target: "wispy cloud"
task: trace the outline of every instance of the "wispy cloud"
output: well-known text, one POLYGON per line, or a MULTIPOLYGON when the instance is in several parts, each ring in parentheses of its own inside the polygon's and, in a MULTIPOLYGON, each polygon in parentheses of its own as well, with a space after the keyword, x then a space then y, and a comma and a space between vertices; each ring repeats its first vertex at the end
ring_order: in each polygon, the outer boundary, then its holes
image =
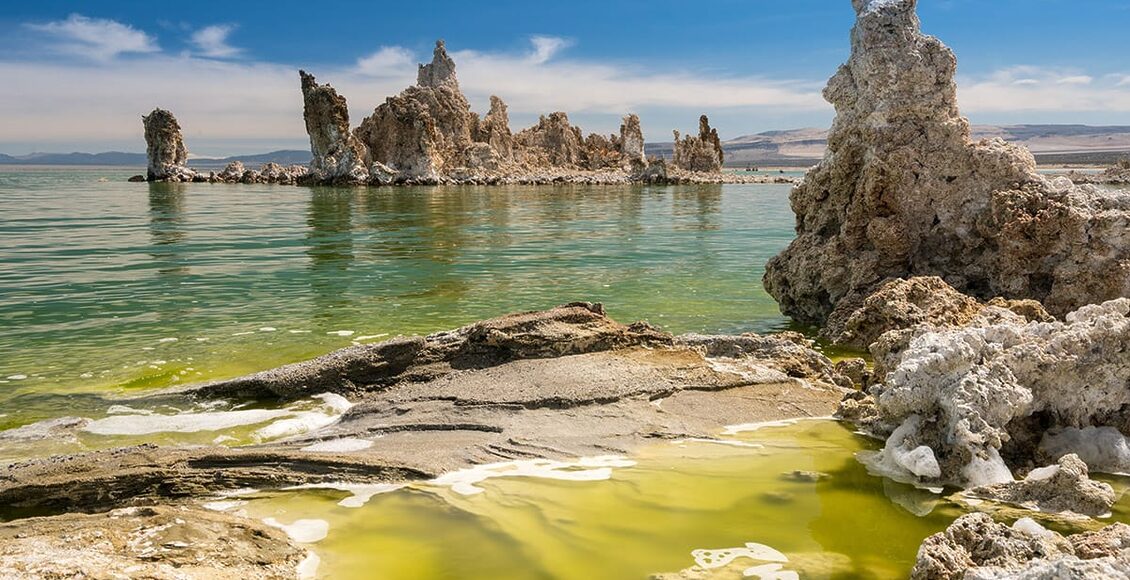
POLYGON ((528 59, 531 64, 542 64, 548 61, 564 49, 572 45, 572 41, 564 38, 549 36, 536 35, 530 38, 533 50, 528 59))
POLYGON ((226 24, 218 24, 205 27, 194 32, 190 38, 191 44, 195 46, 201 56, 212 58, 228 58, 237 56, 242 53, 242 49, 232 46, 228 40, 232 32, 236 29, 236 25, 226 24))
POLYGON ((1033 122, 1037 122, 1041 113, 1053 113, 1060 117, 1072 114, 1099 114, 1118 115, 1123 118, 1130 112, 1130 83, 1125 75, 1106 75, 1098 78, 1075 70, 1070 71, 1032 66, 1016 66, 980 76, 966 76, 959 79, 959 98, 963 112, 980 115, 1000 113, 1032 113, 1033 122))
POLYGON ((161 51, 155 38, 132 27, 113 20, 91 18, 78 14, 72 14, 65 20, 42 23, 30 23, 25 25, 28 29, 46 34, 55 40, 48 47, 62 52, 103 61, 108 60, 125 53, 153 53, 161 51))
POLYGON ((416 68, 416 59, 413 53, 405 48, 397 46, 386 46, 367 56, 358 59, 356 69, 359 74, 367 76, 380 77, 411 76, 416 68))

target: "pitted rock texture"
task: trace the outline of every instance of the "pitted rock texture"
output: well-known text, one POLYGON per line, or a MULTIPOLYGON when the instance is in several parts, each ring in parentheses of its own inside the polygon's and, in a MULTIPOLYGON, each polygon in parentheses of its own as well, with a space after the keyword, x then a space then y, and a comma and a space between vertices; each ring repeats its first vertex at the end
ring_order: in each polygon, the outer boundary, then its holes
POLYGON ((996 140, 971 143, 969 122, 958 114, 954 54, 936 38, 921 33, 914 0, 854 0, 858 18, 852 34, 852 54, 823 92, 837 110, 825 158, 791 194, 791 205, 797 217, 797 239, 766 266, 765 285, 788 316, 821 325, 839 302, 855 293, 866 293, 886 279, 937 275, 962 293, 984 300, 994 297, 1038 300, 1057 317, 1084 305, 1130 295, 1130 195, 1077 187, 1065 178, 1051 182, 1035 172, 1035 160, 1027 150, 996 140))
POLYGON ((310 178, 322 182, 362 183, 367 179, 366 148, 351 132, 347 102, 329 85, 318 85, 314 76, 299 70, 304 104, 304 117, 306 129, 310 139, 312 158, 310 169, 310 178))
POLYGON ((586 160, 584 137, 580 128, 571 125, 566 113, 560 111, 541 116, 537 124, 518 133, 515 137, 515 142, 520 149, 523 162, 530 166, 546 166, 580 168, 586 160))
POLYGON ((294 579, 299 566, 307 556, 307 551, 288 539, 285 533, 254 520, 239 518, 198 508, 137 507, 120 509, 97 515, 72 514, 25 519, 0 525, 0 577, 30 579, 87 578, 143 578, 155 580, 193 580, 294 579))
MULTIPOLYGON (((1130 423, 1130 348, 1130 299, 1126 298, 1086 307, 1068 315, 1064 322, 1024 322, 1014 313, 990 307, 983 314, 998 314, 959 328, 920 328, 902 332, 898 348, 885 352, 873 348, 887 370, 884 382, 869 390, 874 406, 867 428, 877 435, 888 436, 885 448, 869 462, 872 468, 890 476, 934 484, 947 483, 972 487, 1012 481, 1011 468, 1031 468, 1052 461, 1081 446, 1080 456, 1090 461, 1084 451, 1090 440, 1086 435, 1056 446, 1055 457, 1040 457, 1040 445, 1045 436, 1069 429, 1088 429, 1099 426, 1125 430, 1130 423)), ((861 401, 853 400, 849 414, 860 416, 861 401)), ((900 333, 887 333, 875 344, 881 349, 889 337, 900 333)))
POLYGON ((620 151, 624 166, 629 169, 640 171, 646 168, 648 164, 645 154, 645 143, 639 117, 633 113, 624 117, 620 130, 620 151))
POLYGON ((699 122, 699 132, 697 136, 688 135, 681 138, 679 131, 674 131, 674 148, 672 165, 677 168, 695 172, 704 172, 708 173, 721 171, 724 161, 724 153, 717 130, 710 127, 707 115, 701 115, 699 122))
MULTIPOLYGON (((820 335, 838 345, 865 350, 887 332, 911 329, 924 325, 936 327, 955 327, 967 325, 985 311, 987 305, 959 292, 939 277, 920 277, 907 280, 899 279, 886 282, 873 293, 861 299, 857 296, 846 297, 830 315, 820 335)), ((989 302, 988 306, 1009 310, 1025 319, 1042 322, 1055 321, 1038 302, 1029 300, 1011 301, 998 298, 989 302)))
POLYGON ((1096 517, 1101 517, 1109 514, 1117 498, 1112 487, 1108 484, 1090 479, 1087 465, 1076 454, 1069 454, 1062 457, 1056 464, 1033 470, 1022 480, 986 486, 969 490, 966 494, 970 497, 1015 505, 1044 512, 1069 512, 1096 517))
POLYGON ((148 160, 147 177, 149 181, 176 179, 191 171, 186 167, 188 152, 181 133, 181 127, 171 112, 158 108, 143 117, 144 133, 147 146, 147 154, 148 160))
POLYGON ((957 520, 944 532, 928 537, 921 546, 911 576, 912 580, 986 580, 1003 578, 1030 580, 1060 578, 1106 580, 1125 579, 1130 573, 1130 526, 1116 524, 1095 532, 1080 533, 1066 537, 1045 528, 1031 519, 1020 519, 1011 527, 995 522, 986 514, 976 513, 963 516, 957 520))

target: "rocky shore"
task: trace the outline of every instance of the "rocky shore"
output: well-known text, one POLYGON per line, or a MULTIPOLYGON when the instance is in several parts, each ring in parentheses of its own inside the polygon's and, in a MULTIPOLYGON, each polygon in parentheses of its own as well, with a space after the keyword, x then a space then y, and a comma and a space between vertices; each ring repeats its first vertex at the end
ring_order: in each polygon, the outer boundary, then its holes
MULTIPOLYGON (((158 565, 181 549, 174 539, 155 544, 168 549, 155 561, 113 540, 126 532, 164 526, 169 514, 211 534, 244 524, 235 554, 203 557, 204 571, 270 576, 276 563, 293 570, 303 555, 283 537, 257 533, 257 524, 210 518, 180 506, 220 490, 338 484, 377 485, 432 478, 454 470, 500 461, 628 454, 654 440, 712 437, 722 425, 832 414, 885 443, 881 450, 859 457, 873 475, 928 489, 949 489, 971 512, 922 544, 913 578, 1125 578, 1130 572, 1130 527, 1101 525, 1117 501, 1112 487, 1091 478, 1092 472, 1126 473, 1130 464, 1130 195, 1038 175, 1030 152, 996 139, 973 143, 956 103, 956 57, 939 39, 922 34, 914 0, 852 0, 857 14, 850 59, 831 80, 824 94, 838 109, 827 156, 792 193, 798 238, 766 267, 765 286, 790 317, 819 326, 828 342, 870 351, 873 366, 860 359, 834 364, 800 335, 674 336, 644 323, 617 324, 597 304, 577 303, 542 312, 515 314, 436 334, 363 345, 254 375, 147 395, 143 400, 287 402, 327 393, 349 403, 333 424, 276 442, 239 448, 143 446, 27 461, 0 469, 0 504, 15 510, 61 514, 3 525, 0 570, 47 570, 40 575, 67 575, 81 557, 112 566, 158 565), (1055 513, 1094 529, 1066 536, 1037 523, 1055 513), (993 521, 993 507, 1028 514, 1010 526, 993 521), (50 543, 51 530, 76 529, 66 548, 50 543), (74 554, 55 563, 39 556, 43 549, 74 554)), ((722 161, 716 133, 704 116, 698 136, 678 137, 674 166, 644 158, 638 118, 627 116, 618 136, 585 136, 560 112, 511 134, 505 104, 495 97, 485 118, 472 114, 458 87, 454 65, 441 42, 413 86, 379 106, 354 130, 342 96, 303 72, 301 78, 314 162, 297 183, 525 183, 615 180, 657 182, 715 177, 722 161)), ((186 180, 179 126, 168 112, 156 111, 144 119, 151 142, 150 179, 186 180)), ((227 175, 255 180, 235 167, 227 175)))

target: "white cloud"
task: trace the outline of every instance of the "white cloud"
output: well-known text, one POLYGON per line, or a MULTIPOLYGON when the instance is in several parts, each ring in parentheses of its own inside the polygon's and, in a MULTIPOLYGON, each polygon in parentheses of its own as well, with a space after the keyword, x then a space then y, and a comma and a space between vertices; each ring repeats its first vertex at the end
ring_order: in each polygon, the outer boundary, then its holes
POLYGON ((963 77, 959 79, 959 104, 964 112, 974 114, 1007 113, 1027 113, 1032 115, 1032 122, 1038 122, 1041 114, 1054 114, 1061 118, 1065 115, 1104 114, 1125 118, 1130 111, 1130 84, 1122 75, 1107 75, 1100 78, 1072 71, 1066 71, 1028 66, 1017 66, 979 77, 963 77))
POLYGON ((1063 77, 1055 81, 1059 84, 1072 85, 1089 85, 1094 81, 1094 77, 1083 75, 1071 76, 1063 77))
POLYGON ((196 31, 190 36, 190 41, 196 48, 200 55, 213 58, 230 58, 240 54, 242 49, 232 46, 228 42, 228 38, 235 29, 235 25, 224 24, 220 25, 211 25, 196 31))
POLYGON ((572 41, 563 38, 537 35, 530 38, 530 41, 533 47, 533 52, 528 58, 531 64, 542 64, 548 61, 564 49, 572 45, 572 41))
POLYGON ((132 27, 113 20, 90 18, 77 14, 72 14, 66 20, 49 22, 44 24, 26 24, 28 29, 50 35, 59 41, 51 47, 63 52, 100 60, 108 60, 124 53, 152 53, 160 51, 155 39, 147 34, 132 27))
POLYGON ((406 48, 395 46, 386 46, 371 54, 358 60, 356 68, 357 72, 363 75, 377 77, 384 77, 410 75, 415 72, 417 63, 414 54, 406 48))

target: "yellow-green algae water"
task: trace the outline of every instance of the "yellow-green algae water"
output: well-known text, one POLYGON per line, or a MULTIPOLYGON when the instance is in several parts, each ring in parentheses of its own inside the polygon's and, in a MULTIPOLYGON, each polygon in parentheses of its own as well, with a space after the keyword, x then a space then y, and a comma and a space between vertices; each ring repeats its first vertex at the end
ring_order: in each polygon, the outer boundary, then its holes
MULTIPOLYGON (((619 321, 646 319, 673 332, 760 332, 791 328, 760 284, 764 263, 793 238, 787 186, 425 188, 395 189, 315 189, 267 186, 126 184, 130 170, 22 168, 0 172, 0 461, 138 443, 239 445, 286 436, 271 429, 287 419, 314 426, 335 419, 334 401, 313 399, 278 408, 229 402, 114 405, 110 397, 272 368, 356 343, 441 330, 513 311, 543 308, 575 300, 602 301, 619 321), (95 421, 41 438, 5 438, 5 431, 65 415, 95 421)), ((321 560, 317 576, 330 578, 636 578, 686 571, 689 577, 737 577, 779 555, 781 571, 807 578, 905 578, 921 539, 944 528, 961 510, 938 495, 868 475, 853 455, 877 445, 826 419, 722 436, 719 442, 658 443, 635 456, 539 470, 543 477, 497 477, 473 484, 482 492, 466 496, 466 485, 420 483, 360 496, 333 490, 261 491, 214 505, 293 527, 321 560), (796 470, 827 474, 816 482, 786 477, 796 470)), ((1119 503, 1113 519, 1130 522, 1126 501, 1119 503)))

